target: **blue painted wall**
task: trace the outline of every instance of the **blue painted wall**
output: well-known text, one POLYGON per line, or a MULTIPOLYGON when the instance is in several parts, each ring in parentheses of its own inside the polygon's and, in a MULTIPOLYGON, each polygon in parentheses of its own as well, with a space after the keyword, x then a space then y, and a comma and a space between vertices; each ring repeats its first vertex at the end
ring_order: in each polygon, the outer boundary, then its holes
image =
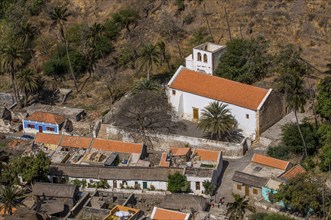
MULTIPOLYGON (((262 196, 265 201, 270 203, 269 196, 270 193, 275 194, 278 192, 276 191, 266 187, 262 187, 262 196)), ((281 201, 276 204, 280 205, 278 206, 285 207, 285 203, 282 201, 281 201)))
POLYGON ((24 120, 23 122, 23 126, 24 130, 26 128, 31 129, 33 128, 28 128, 28 124, 36 126, 35 127, 34 129, 37 131, 39 131, 39 127, 41 126, 43 131, 46 131, 48 132, 46 133, 58 133, 58 125, 56 124, 46 124, 39 122, 32 121, 28 121, 24 120), (47 128, 45 127, 54 128, 54 132, 48 131, 46 129, 47 128))

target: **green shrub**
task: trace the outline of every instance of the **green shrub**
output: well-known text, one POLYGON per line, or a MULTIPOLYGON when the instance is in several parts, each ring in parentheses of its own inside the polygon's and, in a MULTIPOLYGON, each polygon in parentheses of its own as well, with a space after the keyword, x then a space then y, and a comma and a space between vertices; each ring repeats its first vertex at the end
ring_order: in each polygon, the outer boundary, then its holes
POLYGON ((176 0, 176 3, 178 11, 183 11, 185 8, 184 0, 176 0))
POLYGON ((188 192, 190 188, 189 186, 189 182, 187 181, 185 176, 180 174, 181 173, 177 172, 176 173, 168 175, 168 191, 175 193, 188 192))
POLYGON ((290 151, 289 153, 289 151, 288 147, 287 147, 283 145, 278 145, 280 146, 270 147, 268 148, 267 153, 270 157, 278 158, 279 159, 284 159, 284 160, 288 159, 290 151))

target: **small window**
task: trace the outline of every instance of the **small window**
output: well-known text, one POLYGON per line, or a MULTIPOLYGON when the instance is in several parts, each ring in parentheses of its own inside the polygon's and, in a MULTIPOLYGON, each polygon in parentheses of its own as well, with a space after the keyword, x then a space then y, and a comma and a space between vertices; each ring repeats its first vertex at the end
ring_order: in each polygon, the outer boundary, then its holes
POLYGON ((208 61, 208 59, 206 54, 204 54, 203 56, 203 60, 206 64, 208 61))
POLYGON ((196 182, 196 190, 200 190, 200 182, 196 182))
POLYGON ((176 90, 172 90, 172 95, 176 95, 176 90))
POLYGON ((199 61, 203 60, 202 59, 200 51, 197 55, 197 60, 199 61))
POLYGON ((249 119, 249 114, 246 114, 246 119, 249 119))
POLYGON ((254 188, 253 189, 253 194, 257 195, 258 194, 258 190, 254 188))
POLYGON ((29 128, 33 128, 34 130, 35 126, 31 124, 28 124, 27 127, 29 128))
POLYGON ((237 184, 237 190, 242 190, 242 186, 239 184, 237 184))
POLYGON ((46 130, 49 131, 54 131, 54 128, 50 127, 46 127, 46 130))

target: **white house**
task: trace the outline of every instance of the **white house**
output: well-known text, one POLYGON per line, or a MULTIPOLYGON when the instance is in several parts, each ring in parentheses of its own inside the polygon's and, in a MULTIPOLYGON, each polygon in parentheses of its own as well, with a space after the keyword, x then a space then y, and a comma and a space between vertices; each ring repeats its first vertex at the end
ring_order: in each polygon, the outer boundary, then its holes
POLYGON ((217 68, 218 62, 222 54, 226 52, 226 47, 208 42, 205 43, 200 45, 193 48, 193 53, 189 55, 189 56, 185 58, 186 63, 186 67, 192 70, 193 70, 206 73, 212 75, 215 69, 217 68))
POLYGON ((154 190, 161 190, 166 191, 167 189, 168 175, 178 172, 183 175, 185 170, 181 168, 173 168, 151 167, 107 167, 103 166, 81 165, 56 164, 52 164, 49 172, 48 177, 51 182, 61 182, 63 178, 70 182, 73 180, 86 181, 86 183, 94 183, 98 182, 102 180, 106 180, 110 187, 115 189, 136 188, 147 190, 147 189, 154 190))

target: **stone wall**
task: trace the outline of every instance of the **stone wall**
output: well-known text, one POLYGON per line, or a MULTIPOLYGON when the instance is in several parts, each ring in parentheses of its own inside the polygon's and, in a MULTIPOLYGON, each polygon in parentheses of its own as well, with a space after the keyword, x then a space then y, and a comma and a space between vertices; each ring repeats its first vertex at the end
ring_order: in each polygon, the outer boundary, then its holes
MULTIPOLYGON (((184 136, 177 135, 173 134, 156 134, 148 133, 146 138, 148 141, 144 143, 155 150, 163 151, 167 151, 172 146, 183 147, 188 145, 194 148, 202 148, 212 150, 223 151, 223 157, 242 157, 244 153, 244 145, 250 145, 250 141, 246 138, 240 143, 236 143, 224 142, 199 138, 184 136)), ((119 128, 112 125, 107 125, 106 130, 108 140, 109 139, 124 141, 129 142, 144 142, 141 135, 134 132, 129 132, 119 128)))
POLYGON ((270 92, 270 94, 261 108, 258 112, 257 115, 258 124, 257 129, 258 129, 257 134, 258 138, 259 137, 261 133, 262 133, 273 125, 280 120, 286 115, 286 109, 284 97, 278 92, 274 90, 270 92))

